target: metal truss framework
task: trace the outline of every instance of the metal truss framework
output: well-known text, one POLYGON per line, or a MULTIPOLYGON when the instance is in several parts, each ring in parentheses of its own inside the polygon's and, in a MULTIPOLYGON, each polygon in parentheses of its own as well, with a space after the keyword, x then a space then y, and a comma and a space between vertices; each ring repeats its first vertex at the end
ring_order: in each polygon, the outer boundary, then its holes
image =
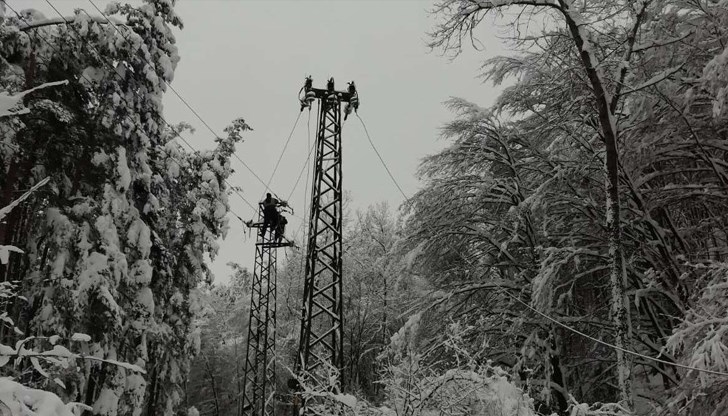
MULTIPOLYGON (((260 416, 273 416, 275 405, 274 397, 275 393, 275 363, 276 295, 277 278, 276 259, 276 249, 288 245, 275 242, 272 230, 262 235, 258 232, 252 287, 246 355, 244 374, 244 386, 242 404, 239 408, 241 415, 260 416)), ((263 208, 261 203, 259 211, 259 222, 252 226, 257 228, 263 221, 263 208)))
POLYGON ((341 102, 347 102, 346 114, 358 107, 358 97, 352 82, 346 92, 334 90, 334 81, 330 78, 326 90, 311 88, 310 77, 305 85, 306 99, 309 105, 315 98, 320 100, 309 226, 302 315, 297 367, 297 372, 314 385, 331 387, 340 390, 343 353, 342 270, 342 164, 341 131, 341 102), (338 374, 336 386, 329 386, 331 374, 338 374))

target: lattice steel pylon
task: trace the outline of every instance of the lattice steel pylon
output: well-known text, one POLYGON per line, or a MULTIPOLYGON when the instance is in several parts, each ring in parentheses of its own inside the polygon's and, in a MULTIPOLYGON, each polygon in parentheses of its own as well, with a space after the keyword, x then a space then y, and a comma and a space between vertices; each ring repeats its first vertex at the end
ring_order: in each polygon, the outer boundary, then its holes
POLYGON ((346 91, 335 91, 333 77, 328 81, 326 89, 313 88, 310 76, 303 87, 302 109, 310 106, 314 100, 320 100, 312 192, 305 273, 304 293, 298 354, 296 368, 299 377, 318 387, 325 386, 340 390, 343 352, 342 269, 342 193, 341 104, 346 103, 344 120, 351 111, 358 108, 358 94, 352 81, 346 91), (331 374, 339 374, 334 386, 329 385, 331 374))
POLYGON ((251 297, 242 402, 238 408, 239 415, 262 416, 273 416, 275 412, 275 364, 276 294, 277 286, 276 249, 293 245, 286 240, 276 240, 274 229, 262 234, 256 231, 263 223, 263 206, 261 202, 259 209, 259 222, 247 224, 257 232, 256 250, 251 297))

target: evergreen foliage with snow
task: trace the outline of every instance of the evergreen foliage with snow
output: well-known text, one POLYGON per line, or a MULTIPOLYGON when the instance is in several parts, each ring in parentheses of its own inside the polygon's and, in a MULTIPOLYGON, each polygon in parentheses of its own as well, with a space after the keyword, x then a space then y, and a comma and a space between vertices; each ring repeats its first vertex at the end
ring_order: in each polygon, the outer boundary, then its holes
MULTIPOLYGON (((513 45, 519 54, 486 61, 484 77, 497 83, 510 82, 492 108, 485 109, 457 98, 448 102, 457 117, 443 129, 450 146, 423 162, 420 175, 428 184, 408 204, 409 249, 414 255, 413 267, 434 285, 434 306, 425 310, 423 330, 432 349, 442 344, 443 313, 472 328, 467 349, 481 360, 489 359, 509 370, 536 402, 536 411, 581 414, 634 411, 640 414, 721 414, 725 377, 700 373, 620 353, 569 331, 534 313, 536 309, 588 335, 656 359, 723 372, 728 338, 721 328, 725 305, 718 302, 726 254, 726 218, 725 135, 723 66, 726 10, 724 2, 488 1, 449 0, 440 2, 435 10, 441 21, 433 33, 432 46, 457 53, 487 14, 499 12, 515 26, 513 45), (574 404, 571 397, 584 402, 621 402, 610 408, 574 404), (618 220, 619 234, 614 234, 613 221, 618 220)), ((444 350, 431 360, 447 360, 444 350)))
MULTIPOLYGON (((112 2, 105 11, 115 25, 79 10, 64 20, 46 19, 38 13, 21 11, 21 18, 7 15, 0 23, 0 83, 4 97, 22 97, 24 108, 1 120, 2 138, 0 207, 8 204, 16 191, 28 188, 47 176, 51 182, 11 213, 0 227, 0 243, 16 245, 26 255, 14 257, 0 271, 2 281, 17 281, 21 296, 5 309, 23 335, 69 339, 76 333, 89 334, 79 353, 97 359, 76 361, 77 368, 51 374, 64 385, 53 387, 29 369, 31 362, 15 367, 13 374, 21 383, 55 390, 65 400, 83 403, 100 415, 173 415, 181 405, 190 359, 197 351, 199 331, 195 330, 196 286, 214 279, 204 259, 214 257, 227 230, 228 192, 225 181, 232 172, 229 160, 247 125, 241 119, 234 122, 212 150, 188 153, 174 140, 183 126, 167 126, 162 118, 162 98, 179 59, 172 29, 183 27, 171 0, 149 0, 137 7, 112 2), (145 373, 115 363, 127 362, 145 373), (54 88, 30 89, 53 82, 54 88)), ((2 328, 2 343, 13 344, 20 335, 2 328)))

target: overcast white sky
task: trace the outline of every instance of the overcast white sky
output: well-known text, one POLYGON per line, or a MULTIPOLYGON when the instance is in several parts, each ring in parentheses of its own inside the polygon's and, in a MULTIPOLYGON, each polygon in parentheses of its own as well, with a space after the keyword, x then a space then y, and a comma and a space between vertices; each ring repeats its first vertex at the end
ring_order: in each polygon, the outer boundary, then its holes
MULTIPOLYGON (((467 51, 453 62, 426 48, 427 33, 434 26, 434 18, 428 13, 434 2, 423 0, 258 1, 246 0, 179 0, 176 9, 184 22, 184 29, 176 33, 180 59, 172 85, 218 134, 235 118, 242 117, 255 129, 238 148, 237 153, 260 177, 267 181, 299 111, 297 95, 306 75, 313 75, 315 86, 323 87, 327 78, 333 76, 339 89, 344 89, 347 81, 354 80, 360 92, 361 104, 359 112, 380 152, 407 195, 412 195, 419 187, 415 174, 420 159, 442 147, 444 143, 438 140, 440 126, 453 117, 441 104, 451 96, 461 97, 483 105, 491 105, 498 91, 476 79, 481 61, 504 52, 492 29, 483 24, 479 37, 486 50, 479 52, 467 51)), ((352 196, 352 209, 362 208, 380 201, 388 201, 392 208, 398 207, 404 199, 388 176, 368 143, 358 119, 350 118, 343 127, 343 186, 352 196)), ((307 113, 303 113, 271 186, 284 199, 290 194, 307 155, 307 113)), ((213 266, 217 282, 229 281, 227 262, 236 261, 253 270, 254 235, 247 236, 240 221, 231 215, 229 233, 213 266)), ((197 129, 194 135, 183 135, 198 149, 213 147, 214 137, 178 98, 170 92, 165 96, 165 118, 172 123, 187 121, 197 129)), ((234 174, 229 182, 243 188, 243 196, 253 204, 264 194, 264 187, 238 160, 233 159, 234 174)), ((63 14, 70 15, 75 8, 82 8, 94 16, 98 14, 88 0, 50 0, 63 14)), ((49 18, 57 16, 44 0, 6 0, 15 9, 35 8, 49 18)), ((305 172, 290 202, 298 215, 303 216, 305 172)), ((245 219, 253 218, 254 213, 236 194, 230 196, 232 210, 245 219)), ((295 232, 302 225, 298 218, 290 218, 289 232, 295 232)), ((311 115, 311 138, 315 137, 316 113, 311 115)), ((93 0, 103 10, 108 1, 93 0)))

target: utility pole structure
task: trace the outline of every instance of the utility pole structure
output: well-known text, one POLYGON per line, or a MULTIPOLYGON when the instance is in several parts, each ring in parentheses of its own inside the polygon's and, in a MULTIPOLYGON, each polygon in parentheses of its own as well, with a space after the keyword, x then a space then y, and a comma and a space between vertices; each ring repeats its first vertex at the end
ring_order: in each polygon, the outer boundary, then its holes
POLYGON ((259 233, 257 229, 262 227, 264 214, 263 204, 259 203, 259 221, 255 223, 245 223, 251 228, 255 229, 257 234, 256 251, 253 276, 249 320, 242 398, 238 410, 239 416, 273 416, 275 412, 275 395, 276 389, 275 368, 276 364, 275 343, 277 271, 276 262, 278 248, 293 245, 286 240, 277 239, 274 231, 259 233))
POLYGON ((350 82, 346 91, 335 91, 333 78, 329 79, 326 89, 312 88, 312 78, 308 77, 302 90, 301 109, 309 108, 314 100, 319 100, 318 123, 311 203, 305 273, 304 294, 298 354, 296 368, 299 379, 314 387, 341 390, 343 355, 342 264, 342 189, 341 104, 346 102, 344 118, 359 106, 358 96, 354 83, 350 82), (329 382, 335 373, 336 377, 333 387, 329 382))

